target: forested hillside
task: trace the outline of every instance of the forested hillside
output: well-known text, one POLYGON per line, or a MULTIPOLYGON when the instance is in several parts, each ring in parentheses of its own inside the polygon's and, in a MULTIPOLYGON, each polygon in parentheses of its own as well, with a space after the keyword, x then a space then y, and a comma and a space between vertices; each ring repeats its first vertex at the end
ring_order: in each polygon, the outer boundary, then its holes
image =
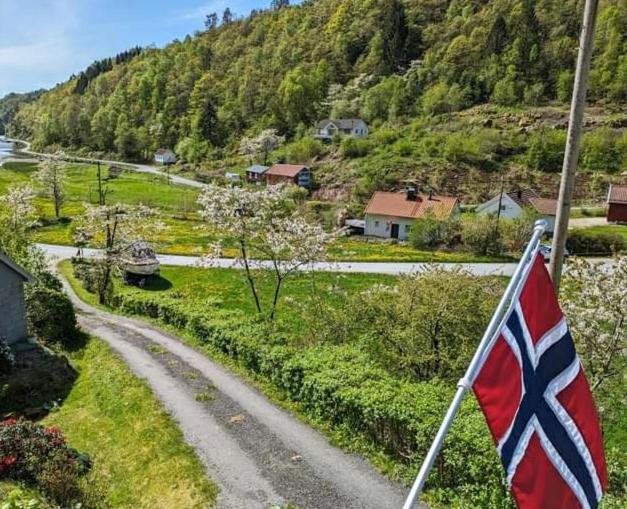
MULTIPOLYGON (((214 156, 221 147, 235 147, 240 136, 271 127, 290 137, 297 137, 323 116, 361 116, 371 123, 402 123, 417 117, 456 111, 485 102, 509 106, 566 103, 570 95, 583 0, 305 0, 301 5, 254 12, 249 18, 226 21, 161 49, 134 50, 94 67, 43 95, 34 103, 24 105, 11 124, 12 135, 31 139, 38 148, 56 145, 87 148, 132 159, 143 159, 160 146, 175 147, 190 162, 214 156)), ((627 99, 627 0, 602 0, 589 97, 609 111, 624 109, 627 99)))
POLYGON ((0 99, 0 135, 5 135, 6 126, 10 123, 22 104, 36 100, 44 91, 42 90, 21 94, 15 93, 11 93, 0 99))

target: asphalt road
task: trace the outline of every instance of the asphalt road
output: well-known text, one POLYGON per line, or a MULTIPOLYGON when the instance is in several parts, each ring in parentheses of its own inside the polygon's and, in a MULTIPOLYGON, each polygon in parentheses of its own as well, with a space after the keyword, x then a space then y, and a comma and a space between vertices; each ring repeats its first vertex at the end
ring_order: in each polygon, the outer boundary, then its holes
MULTIPOLYGON (((146 173, 168 177, 173 184, 182 185, 197 188, 202 188, 204 184, 195 180, 175 175, 170 175, 158 167, 147 165, 131 163, 102 159, 86 158, 80 157, 68 156, 68 160, 77 162, 92 163, 100 162, 101 164, 112 165, 117 165, 137 172, 146 173)), ((42 153, 36 152, 30 150, 30 143, 23 140, 7 139, 9 142, 20 143, 24 147, 18 150, 19 154, 37 157, 45 157, 51 155, 42 153)))
MULTIPOLYGON (((386 263, 378 262, 374 263, 366 262, 318 262, 309 267, 304 267, 303 270, 310 270, 327 272, 364 273, 396 275, 418 272, 427 268, 439 267, 445 270, 456 270, 460 267, 472 274, 480 276, 494 275, 503 276, 512 276, 517 264, 511 263, 463 263, 459 264, 445 263, 386 263)), ((76 255, 76 248, 68 246, 37 244, 49 257, 60 260, 68 259, 76 255)), ((158 255, 158 259, 163 265, 192 267, 198 266, 201 258, 192 256, 158 255)), ((241 268, 234 259, 221 258, 212 261, 212 267, 225 268, 241 268)), ((261 260, 252 262, 252 266, 256 268, 271 268, 270 262, 261 260)), ((98 250, 92 249, 84 249, 84 256, 88 258, 99 255, 98 250)))
POLYGON ((402 506, 405 490, 384 478, 360 457, 347 454, 329 444, 326 438, 278 407, 244 381, 173 336, 143 322, 97 310, 80 301, 73 291, 65 285, 79 313, 79 323, 83 329, 107 342, 126 362, 134 373, 145 380, 157 397, 177 422, 187 442, 194 448, 212 480, 219 485, 218 509, 266 509, 271 506, 291 503, 302 509, 397 509, 402 506), (198 398, 201 393, 209 397, 198 398))

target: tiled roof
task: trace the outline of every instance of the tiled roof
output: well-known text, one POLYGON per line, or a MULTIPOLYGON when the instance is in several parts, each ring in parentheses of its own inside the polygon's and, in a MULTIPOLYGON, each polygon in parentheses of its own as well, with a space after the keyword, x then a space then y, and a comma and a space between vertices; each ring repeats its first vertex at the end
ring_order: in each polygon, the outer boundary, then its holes
POLYGON ((530 189, 522 189, 507 193, 508 196, 521 207, 527 206, 531 204, 531 199, 538 198, 540 197, 534 190, 530 189))
POLYGON ((307 167, 303 165, 277 164, 274 164, 268 171, 267 169, 266 175, 272 175, 288 177, 294 178, 303 170, 307 169, 307 167))
POLYGON ((531 198, 528 203, 539 213, 543 215, 555 216, 557 211, 557 200, 552 199, 540 198, 531 198))
POLYGON ((325 119, 318 123, 319 129, 324 129, 328 124, 332 123, 340 129, 352 129, 359 123, 364 121, 361 119, 325 119))
POLYGON ((262 174, 266 172, 269 168, 270 167, 259 165, 254 165, 250 167, 246 170, 246 171, 250 173, 262 174))
POLYGON ((426 194, 418 194, 415 200, 408 200, 405 192, 375 192, 366 207, 365 213, 369 214, 416 219, 422 217, 429 209, 438 217, 444 219, 449 217, 452 213, 458 201, 456 197, 432 195, 431 200, 426 194))
POLYGON ((627 185, 619 185, 611 184, 608 199, 608 203, 619 204, 627 204, 627 185))

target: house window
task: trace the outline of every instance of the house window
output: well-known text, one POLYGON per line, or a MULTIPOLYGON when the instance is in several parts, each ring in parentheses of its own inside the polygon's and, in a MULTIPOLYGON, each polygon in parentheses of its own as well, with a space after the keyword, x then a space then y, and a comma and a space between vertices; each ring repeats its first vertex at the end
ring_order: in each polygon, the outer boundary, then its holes
POLYGON ((505 211, 507 208, 507 206, 505 205, 501 205, 500 209, 501 211, 505 211))
POLYGON ((410 230, 410 225, 405 225, 405 231, 407 234, 410 230))
POLYGON ((378 228, 380 224, 379 221, 375 221, 374 224, 375 228, 378 228))

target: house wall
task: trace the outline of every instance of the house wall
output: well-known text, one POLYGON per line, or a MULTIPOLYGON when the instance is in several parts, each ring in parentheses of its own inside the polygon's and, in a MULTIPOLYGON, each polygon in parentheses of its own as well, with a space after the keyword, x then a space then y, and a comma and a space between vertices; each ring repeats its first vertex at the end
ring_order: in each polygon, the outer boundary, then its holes
POLYGON ((405 240, 408 238, 409 230, 414 221, 413 219, 379 215, 367 214, 365 216, 365 235, 383 238, 390 238, 392 229, 391 224, 399 224, 399 240, 405 240))
POLYGON ((353 129, 353 136, 360 137, 367 137, 369 133, 368 127, 366 123, 364 122, 359 122, 353 129))
MULTIPOLYGON (((517 218, 524 210, 508 196, 504 194, 501 204, 501 212, 500 217, 510 219, 517 218)), ((497 215, 499 208, 499 196, 495 197, 481 205, 477 209, 477 214, 492 214, 497 215)))
POLYGON ((20 340, 24 339, 28 336, 24 295, 23 279, 11 269, 0 262, 0 311, 0 336, 4 337, 8 342, 8 344, 12 344, 20 340))
POLYGON ((613 203, 609 205, 607 219, 608 222, 627 222, 627 204, 619 204, 613 203))
POLYGON ((556 217, 554 216, 548 216, 544 215, 546 216, 541 216, 541 219, 544 219, 547 223, 547 227, 545 231, 547 233, 553 233, 555 229, 556 217))

